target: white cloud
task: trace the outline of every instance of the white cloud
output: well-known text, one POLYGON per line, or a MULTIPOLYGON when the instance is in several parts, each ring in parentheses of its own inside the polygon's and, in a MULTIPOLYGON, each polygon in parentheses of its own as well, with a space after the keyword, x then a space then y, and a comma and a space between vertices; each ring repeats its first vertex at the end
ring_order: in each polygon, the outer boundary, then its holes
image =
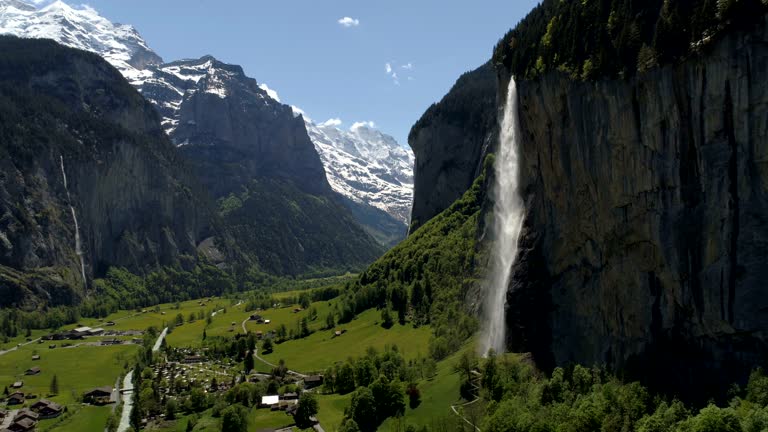
POLYGON ((350 131, 355 131, 360 128, 362 127, 375 128, 375 123, 372 121, 364 121, 360 122, 356 122, 350 127, 350 131))
POLYGON ((337 127, 341 125, 342 121, 338 118, 332 118, 320 124, 319 125, 319 126, 324 127, 337 127))
POLYGON ((390 76, 392 78, 395 85, 399 85, 399 78, 397 72, 394 71, 393 62, 389 62, 385 63, 385 70, 386 74, 390 76))
POLYGON ((269 88, 266 83, 263 83, 259 84, 259 88, 260 88, 266 92, 270 98, 271 98, 278 102, 282 102, 281 101, 278 94, 275 90, 269 88))
POLYGON ((414 81, 415 79, 414 77, 410 76, 407 77, 408 81, 414 81))
POLYGON ((406 64, 401 66, 402 69, 408 70, 412 70, 413 68, 413 64, 409 62, 409 63, 406 64))
POLYGON ((355 27, 359 26, 360 22, 358 19, 355 19, 350 17, 344 16, 346 17, 341 18, 337 21, 340 25, 347 28, 351 27, 355 27))

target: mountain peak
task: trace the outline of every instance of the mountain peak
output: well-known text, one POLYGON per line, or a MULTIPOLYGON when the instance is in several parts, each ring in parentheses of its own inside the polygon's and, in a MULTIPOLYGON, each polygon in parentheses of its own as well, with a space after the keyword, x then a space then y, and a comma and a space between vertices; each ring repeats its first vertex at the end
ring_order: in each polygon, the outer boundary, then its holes
POLYGON ((41 38, 50 39, 67 46, 93 52, 102 56, 130 80, 140 75, 140 71, 150 64, 161 64, 162 60, 147 44, 132 26, 115 24, 100 16, 97 11, 88 6, 73 7, 61 0, 57 0, 39 9, 33 4, 22 0, 0 0, 0 34, 10 34, 24 38, 41 38))
POLYGON ((33 11, 37 9, 35 5, 29 3, 22 0, 0 0, 0 10, 4 10, 8 8, 14 8, 23 11, 33 11))

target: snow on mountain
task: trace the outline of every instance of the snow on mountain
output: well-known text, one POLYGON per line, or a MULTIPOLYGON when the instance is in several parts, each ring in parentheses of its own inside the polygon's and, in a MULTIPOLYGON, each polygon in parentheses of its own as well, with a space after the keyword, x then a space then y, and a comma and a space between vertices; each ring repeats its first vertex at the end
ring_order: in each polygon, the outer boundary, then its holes
POLYGON ((19 37, 52 39, 64 45, 97 53, 106 59, 131 81, 140 76, 147 65, 163 63, 161 57, 153 52, 133 27, 129 25, 114 24, 101 16, 93 9, 87 6, 74 8, 61 1, 56 1, 39 9, 32 3, 21 0, 0 0, 0 34, 12 34, 19 37))
POLYGON ((308 132, 323 162, 328 180, 335 191, 356 202, 362 202, 384 211, 407 225, 409 221, 413 194, 413 174, 414 156, 412 152, 400 146, 393 137, 385 134, 374 128, 372 123, 356 123, 348 130, 341 129, 338 119, 319 124, 305 120, 308 132))
MULTIPOLYGON (((162 125, 172 139, 179 125, 181 108, 187 98, 200 90, 226 99, 228 84, 246 77, 240 67, 219 62, 211 56, 165 63, 149 46, 132 26, 115 24, 100 16, 96 10, 87 6, 72 7, 59 0, 40 8, 25 0, 0 0, 0 34, 11 34, 19 37, 52 39, 64 45, 97 53, 113 65, 156 107, 162 118, 162 125)), ((349 129, 341 129, 339 120, 315 124, 298 108, 292 107, 297 116, 302 114, 309 135, 323 163, 329 183, 335 191, 355 202, 367 204, 385 212, 404 224, 409 223, 413 191, 413 152, 402 147, 391 137, 375 129, 372 123, 356 123, 349 129)), ((282 104, 276 91, 261 82, 255 94, 266 105, 282 104)))

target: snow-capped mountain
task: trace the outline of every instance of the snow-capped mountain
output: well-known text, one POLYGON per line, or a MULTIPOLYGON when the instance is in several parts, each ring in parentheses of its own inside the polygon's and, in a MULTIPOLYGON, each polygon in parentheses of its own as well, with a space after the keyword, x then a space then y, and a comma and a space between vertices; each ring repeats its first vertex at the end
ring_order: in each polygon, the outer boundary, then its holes
MULTIPOLYGON (((149 46, 132 26, 112 23, 88 6, 72 7, 59 0, 41 8, 22 0, 0 0, 0 34, 11 34, 19 37, 52 39, 64 45, 97 53, 113 65, 155 106, 162 118, 163 127, 177 145, 182 146, 188 142, 178 131, 190 129, 187 124, 180 125, 184 113, 195 109, 189 101, 199 101, 194 95, 202 91, 223 99, 228 97, 227 88, 234 83, 243 83, 246 77, 239 66, 225 64, 210 56, 166 63, 149 46)), ((382 133, 366 123, 357 123, 348 129, 342 129, 334 122, 316 124, 305 118, 306 129, 322 161, 328 181, 333 190, 354 202, 368 205, 383 211, 405 226, 409 221, 413 190, 413 153, 399 145, 392 137, 382 133)), ((284 107, 275 91, 261 83, 258 87, 248 86, 252 97, 249 103, 260 103, 277 113, 284 107)))
POLYGON ((328 180, 334 190, 355 202, 365 203, 384 211, 407 225, 409 221, 413 192, 413 172, 414 156, 412 152, 400 146, 394 138, 375 129, 366 123, 356 123, 348 130, 340 129, 338 122, 333 121, 317 124, 306 120, 307 130, 323 162, 328 180))
POLYGON ((0 0, 0 34, 11 34, 19 37, 52 39, 64 45, 97 53, 111 63, 130 81, 140 76, 147 65, 162 63, 162 58, 152 51, 135 29, 129 25, 114 24, 101 16, 92 8, 85 6, 74 8, 61 1, 57 1, 38 9, 34 4, 19 0, 0 0))

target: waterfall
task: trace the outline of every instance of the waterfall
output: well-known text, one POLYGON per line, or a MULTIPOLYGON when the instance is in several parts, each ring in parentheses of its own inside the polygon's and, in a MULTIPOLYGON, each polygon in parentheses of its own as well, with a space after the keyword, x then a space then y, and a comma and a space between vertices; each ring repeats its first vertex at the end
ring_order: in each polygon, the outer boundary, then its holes
POLYGON ((500 132, 499 147, 495 162, 495 181, 492 187, 492 195, 494 199, 493 226, 495 237, 491 253, 490 272, 487 281, 484 309, 485 328, 481 342, 481 354, 486 355, 491 349, 499 353, 505 351, 506 331, 505 315, 506 297, 513 265, 518 253, 518 241, 522 226, 524 215, 523 203, 519 193, 519 178, 518 151, 520 135, 519 129, 518 106, 516 83, 513 78, 509 84, 500 132))
POLYGON ((70 194, 68 188, 67 178, 64 165, 63 154, 60 157, 60 164, 63 181, 69 205, 74 224, 75 234, 75 251, 78 257, 84 286, 87 288, 87 283, 80 235, 79 230, 79 226, 75 210, 73 206, 70 194))

